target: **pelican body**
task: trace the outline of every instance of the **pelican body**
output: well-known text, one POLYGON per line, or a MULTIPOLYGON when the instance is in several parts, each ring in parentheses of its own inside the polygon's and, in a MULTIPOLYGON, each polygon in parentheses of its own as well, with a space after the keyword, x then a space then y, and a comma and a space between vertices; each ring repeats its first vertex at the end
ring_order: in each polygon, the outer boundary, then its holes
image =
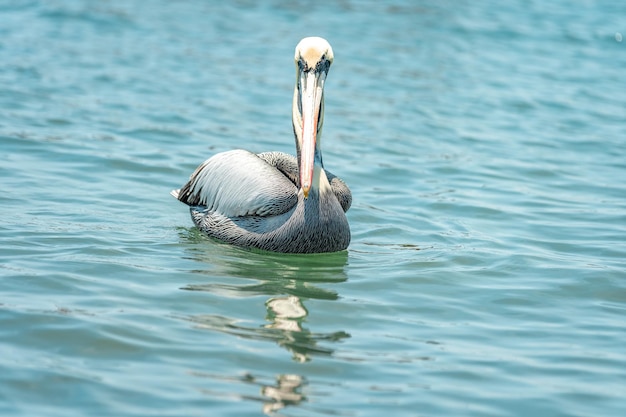
POLYGON ((350 231, 345 212, 350 208, 352 197, 349 189, 343 181, 324 169, 320 141, 324 112, 323 88, 333 57, 333 50, 326 40, 315 36, 301 40, 295 49, 296 79, 292 110, 292 120, 297 152, 297 157, 280 152, 251 153, 245 150, 235 150, 216 154, 200 165, 181 189, 172 191, 172 195, 189 206, 193 223, 211 237, 237 246, 286 253, 316 253, 342 251, 348 247, 350 240, 350 231))

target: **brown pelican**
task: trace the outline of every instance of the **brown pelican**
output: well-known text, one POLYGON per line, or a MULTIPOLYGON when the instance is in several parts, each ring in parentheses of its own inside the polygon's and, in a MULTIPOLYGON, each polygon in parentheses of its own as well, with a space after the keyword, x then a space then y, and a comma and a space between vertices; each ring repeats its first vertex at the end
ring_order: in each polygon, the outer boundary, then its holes
POLYGON ((309 37, 301 40, 295 49, 296 79, 292 109, 292 120, 298 158, 281 152, 268 152, 256 154, 243 150, 235 150, 216 154, 200 165, 181 189, 172 191, 172 195, 190 207, 191 216, 195 225, 210 236, 234 245, 277 252, 302 253, 334 252, 346 249, 350 241, 350 231, 345 212, 350 208, 352 196, 349 189, 343 181, 323 168, 320 140, 324 113, 323 87, 333 58, 332 48, 326 40, 318 37, 309 37))

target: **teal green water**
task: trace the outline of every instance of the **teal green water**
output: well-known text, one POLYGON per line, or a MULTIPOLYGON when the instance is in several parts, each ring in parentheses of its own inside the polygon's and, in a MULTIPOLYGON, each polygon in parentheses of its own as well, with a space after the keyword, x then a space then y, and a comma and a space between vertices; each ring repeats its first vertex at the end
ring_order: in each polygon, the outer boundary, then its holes
POLYGON ((626 42, 626 5, 617 1, 491 1, 298 2, 108 1, 60 1, 0 1, 0 414, 8 416, 351 416, 622 416, 626 407, 626 42), (293 49, 301 37, 323 35, 333 46, 336 58, 326 84, 325 165, 350 185, 355 200, 348 214, 354 240, 346 253, 306 256, 253 253, 210 241, 193 228, 186 207, 169 196, 204 158, 233 148, 294 152, 290 113, 294 78, 293 49))

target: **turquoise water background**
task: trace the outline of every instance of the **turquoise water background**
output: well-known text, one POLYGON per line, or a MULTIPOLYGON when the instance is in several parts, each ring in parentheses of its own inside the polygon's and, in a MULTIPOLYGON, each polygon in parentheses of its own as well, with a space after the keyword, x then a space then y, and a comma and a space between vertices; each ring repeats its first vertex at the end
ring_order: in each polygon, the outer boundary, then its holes
POLYGON ((333 1, 57 1, 0 1, 0 414, 8 416, 355 416, 622 416, 626 407, 626 41, 626 3, 617 1, 333 1), (325 36, 334 48, 335 60, 326 84, 324 164, 351 187, 354 201, 348 215, 353 237, 348 252, 308 256, 254 253, 213 242, 194 229, 186 207, 167 194, 182 185, 196 166, 213 153, 234 149, 294 152, 290 113, 294 76, 293 49, 302 36, 325 36))

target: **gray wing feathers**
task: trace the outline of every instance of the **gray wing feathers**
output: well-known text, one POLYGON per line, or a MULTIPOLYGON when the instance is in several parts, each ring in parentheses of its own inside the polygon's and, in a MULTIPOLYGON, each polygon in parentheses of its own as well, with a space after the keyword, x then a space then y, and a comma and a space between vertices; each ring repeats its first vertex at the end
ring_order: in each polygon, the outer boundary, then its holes
POLYGON ((258 154, 258 157, 266 161, 270 165, 282 172, 297 187, 299 187, 299 172, 298 163, 296 157, 287 153, 272 151, 274 152, 266 152, 258 154))
POLYGON ((287 177, 258 156, 245 150, 235 150, 217 154, 200 165, 191 176, 189 182, 179 189, 177 199, 191 206, 198 205, 206 206, 208 210, 218 212, 229 217, 248 216, 253 215, 264 216, 282 214, 292 208, 297 202, 298 189, 287 177))
MULTIPOLYGON (((299 188, 299 172, 297 160, 295 156, 280 152, 266 152, 257 155, 262 159, 279 170, 293 182, 299 188)), ((351 192, 347 185, 338 177, 328 171, 325 170, 328 179, 332 189, 344 212, 347 212, 351 205, 352 199, 351 192)))
POLYGON ((325 171, 333 192, 337 198, 344 212, 347 212, 351 205, 352 201, 351 191, 345 183, 341 179, 337 177, 333 174, 327 171, 325 171))

